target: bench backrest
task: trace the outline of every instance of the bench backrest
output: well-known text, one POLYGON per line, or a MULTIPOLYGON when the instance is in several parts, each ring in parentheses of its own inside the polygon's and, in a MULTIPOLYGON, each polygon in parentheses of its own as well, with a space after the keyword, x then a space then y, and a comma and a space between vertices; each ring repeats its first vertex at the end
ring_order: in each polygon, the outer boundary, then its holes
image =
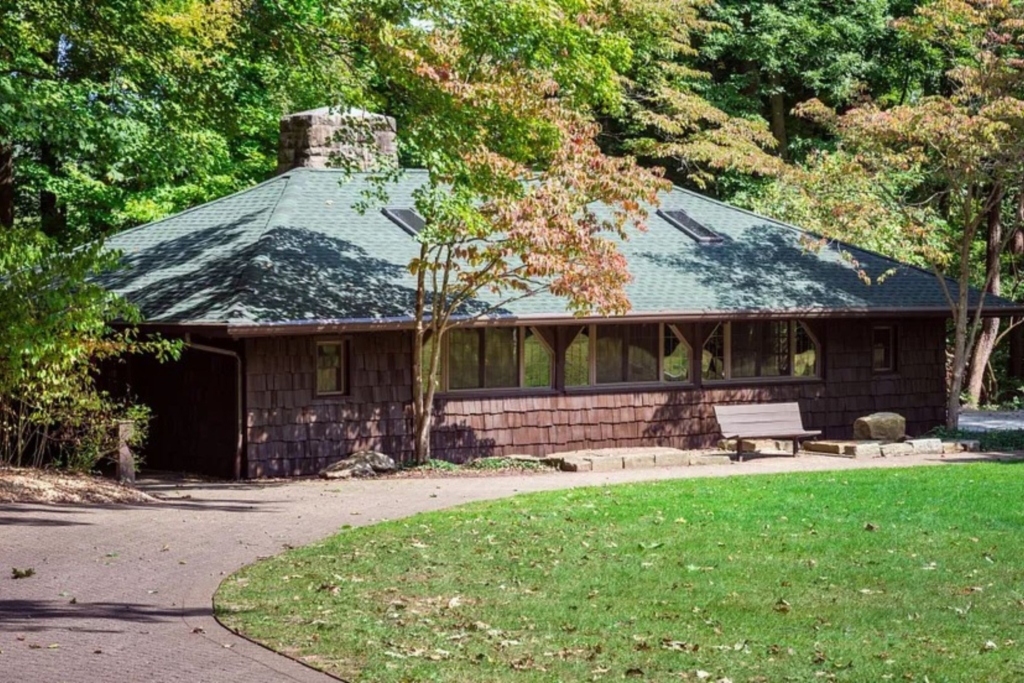
POLYGON ((715 405, 714 410, 722 433, 724 437, 744 436, 764 436, 798 434, 804 432, 799 406, 796 402, 783 403, 730 405, 715 405))

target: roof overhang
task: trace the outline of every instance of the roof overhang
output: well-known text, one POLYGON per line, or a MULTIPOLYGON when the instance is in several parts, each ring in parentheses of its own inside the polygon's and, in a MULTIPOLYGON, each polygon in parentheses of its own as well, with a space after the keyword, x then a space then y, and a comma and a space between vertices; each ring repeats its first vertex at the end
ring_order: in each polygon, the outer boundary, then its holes
MULTIPOLYGON (((465 319, 462 324, 468 327, 482 327, 513 324, 522 325, 569 325, 602 322, 623 322, 642 323, 670 321, 679 322, 701 322, 746 320, 813 319, 926 318, 951 318, 948 307, 911 309, 889 308, 860 308, 769 311, 668 311, 653 313, 635 313, 618 316, 590 316, 576 317, 569 314, 548 314, 525 316, 501 316, 465 319)), ((327 334, 343 332, 362 332, 413 329, 416 323, 410 318, 296 320, 265 323, 248 322, 226 323, 147 323, 140 326, 145 330, 167 334, 179 334, 187 332, 209 336, 223 336, 235 338, 327 334)), ((982 317, 1003 317, 1024 315, 1024 304, 1017 306, 983 310, 982 317)))

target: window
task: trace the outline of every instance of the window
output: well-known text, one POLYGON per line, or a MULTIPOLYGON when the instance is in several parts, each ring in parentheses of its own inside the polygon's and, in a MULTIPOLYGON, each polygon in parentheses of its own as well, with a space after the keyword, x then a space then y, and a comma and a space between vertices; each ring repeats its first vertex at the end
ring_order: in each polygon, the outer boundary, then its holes
POLYGON ((565 350, 565 387, 572 387, 585 386, 590 384, 590 342, 591 330, 590 326, 583 326, 565 350))
POLYGON ((739 322, 731 324, 731 378, 790 376, 790 339, 791 325, 787 320, 780 322, 739 322))
POLYGON ((455 390, 491 388, 510 388, 518 386, 518 367, 517 328, 483 328, 479 329, 454 329, 449 332, 448 361, 448 389, 455 390))
POLYGON ((459 328, 447 332, 446 372, 447 382, 438 385, 453 391, 479 389, 500 389, 524 387, 533 388, 546 388, 551 386, 553 374, 554 358, 552 347, 537 328, 502 327, 473 328, 459 328))
MULTIPOLYGON (((429 334, 425 339, 423 343, 423 348, 421 358, 420 379, 424 393, 429 389, 430 371, 431 358, 434 350, 434 342, 435 338, 433 334, 429 334)), ((438 376, 434 378, 435 389, 440 388, 443 374, 443 356, 441 366, 439 367, 438 376)))
POLYGON ((317 342, 316 365, 316 395, 338 395, 347 393, 347 346, 346 341, 331 341, 317 342))
POLYGON ((662 210, 658 209, 657 214, 672 225, 699 244, 715 244, 720 243, 724 240, 720 235, 693 218, 685 210, 662 210))
POLYGON ((426 222, 415 210, 404 208, 383 208, 382 213, 388 218, 411 236, 416 237, 424 227, 426 222))
POLYGON ((879 326, 873 328, 872 335, 873 370, 877 372, 892 372, 896 370, 895 360, 896 342, 895 328, 891 326, 879 326))
POLYGON ((717 324, 706 338, 702 350, 701 377, 707 381, 732 379, 787 377, 815 377, 819 375, 819 356, 818 343, 808 328, 800 321, 757 321, 724 323, 717 324))
POLYGON ((663 325, 662 344, 662 357, 663 361, 662 374, 662 380, 666 382, 690 382, 690 348, 683 336, 674 325, 663 325))
POLYGON ((687 382, 690 378, 690 348, 677 328, 672 325, 654 323, 650 324, 616 324, 592 325, 581 328, 565 350, 565 386, 570 387, 631 383, 674 382, 687 382))
POLYGON ((527 328, 523 333, 522 364, 522 377, 521 386, 531 388, 547 388, 552 386, 552 379, 554 371, 554 354, 552 346, 535 328, 527 328))
POLYGON ((793 342, 794 346, 793 359, 793 377, 818 377, 818 350, 817 343, 803 323, 797 322, 794 328, 793 342))
POLYGON ((721 380, 727 377, 725 361, 727 357, 726 350, 726 324, 718 323, 706 339, 702 351, 702 358, 701 371, 703 380, 721 380))

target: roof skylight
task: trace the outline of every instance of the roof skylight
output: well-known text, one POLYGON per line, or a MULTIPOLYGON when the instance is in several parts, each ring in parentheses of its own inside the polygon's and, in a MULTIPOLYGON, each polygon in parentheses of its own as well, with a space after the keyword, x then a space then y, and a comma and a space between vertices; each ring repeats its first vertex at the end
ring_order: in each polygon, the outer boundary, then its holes
POLYGON ((664 210, 658 209, 657 214, 699 244, 717 244, 723 241, 722 236, 696 220, 684 211, 680 209, 664 210))
POLYGON ((381 210, 383 214, 408 234, 414 237, 418 235, 425 225, 425 221, 415 210, 404 208, 385 208, 381 210))

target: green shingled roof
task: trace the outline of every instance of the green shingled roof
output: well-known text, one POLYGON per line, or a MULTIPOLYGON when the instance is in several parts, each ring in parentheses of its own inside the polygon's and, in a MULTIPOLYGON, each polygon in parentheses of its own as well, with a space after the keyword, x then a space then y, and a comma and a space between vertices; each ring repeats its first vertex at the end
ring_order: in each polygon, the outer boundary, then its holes
MULTIPOLYGON (((406 266, 417 251, 416 241, 375 208, 360 214, 353 206, 365 199, 367 177, 328 170, 296 169, 241 192, 114 236, 107 245, 124 253, 125 269, 106 275, 102 282, 136 304, 150 323, 213 324, 242 327, 272 324, 364 323, 408 320, 412 314, 415 284, 406 266)), ((871 276, 897 268, 882 284, 865 285, 834 245, 813 253, 801 245, 799 230, 676 187, 661 196, 662 210, 681 209, 722 236, 722 243, 701 246, 652 211, 647 233, 636 233, 622 248, 635 279, 627 288, 634 315, 668 315, 684 317, 749 314, 876 312, 888 315, 916 312, 948 313, 948 306, 934 275, 865 251, 844 247, 871 276)), ((523 319, 567 316, 563 300, 543 293, 509 304, 501 314, 523 319)), ((413 207, 412 192, 427 179, 423 171, 406 171, 400 180, 388 186, 390 207, 413 207)), ((986 297, 987 310, 1018 308, 1012 301, 986 297)))

